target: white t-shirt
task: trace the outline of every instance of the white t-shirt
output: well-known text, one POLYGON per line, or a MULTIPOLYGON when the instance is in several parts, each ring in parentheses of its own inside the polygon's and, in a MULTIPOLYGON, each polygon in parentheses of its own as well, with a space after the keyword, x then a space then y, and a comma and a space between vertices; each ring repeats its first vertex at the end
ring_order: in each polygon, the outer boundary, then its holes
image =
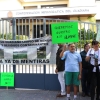
MULTIPOLYGON (((92 49, 88 49, 90 50, 88 51, 86 56, 90 56, 91 58, 90 62, 93 66, 95 63, 94 57, 98 59, 98 64, 100 64, 100 50, 99 48, 96 52, 92 47, 92 49)), ((93 72, 96 72, 96 67, 94 67, 93 72)), ((100 67, 99 65, 99 69, 100 71, 100 67)))

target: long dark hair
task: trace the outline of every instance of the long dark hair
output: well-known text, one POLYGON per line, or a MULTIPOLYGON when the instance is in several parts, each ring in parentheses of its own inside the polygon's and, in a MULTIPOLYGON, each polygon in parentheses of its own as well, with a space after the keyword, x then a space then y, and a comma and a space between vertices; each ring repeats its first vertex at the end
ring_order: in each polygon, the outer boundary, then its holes
POLYGON ((95 45, 99 44, 99 42, 95 40, 92 41, 92 46, 95 45))
POLYGON ((86 46, 90 44, 89 43, 85 43, 87 44, 84 44, 84 50, 86 46))

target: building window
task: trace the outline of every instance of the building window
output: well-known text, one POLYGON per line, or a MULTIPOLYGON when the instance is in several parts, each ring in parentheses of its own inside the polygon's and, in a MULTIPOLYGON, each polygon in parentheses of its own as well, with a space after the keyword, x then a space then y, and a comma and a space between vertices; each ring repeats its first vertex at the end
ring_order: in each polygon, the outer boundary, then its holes
POLYGON ((33 9, 37 9, 37 6, 25 6, 24 9, 26 10, 33 9))
POLYGON ((41 8, 47 8, 45 9, 50 8, 58 8, 67 7, 67 4, 63 4, 61 5, 42 5, 41 8))

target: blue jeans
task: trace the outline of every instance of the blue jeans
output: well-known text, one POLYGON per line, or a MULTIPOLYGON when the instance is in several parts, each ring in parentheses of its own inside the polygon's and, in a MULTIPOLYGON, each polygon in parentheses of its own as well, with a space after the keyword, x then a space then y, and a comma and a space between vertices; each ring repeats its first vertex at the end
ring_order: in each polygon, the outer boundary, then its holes
POLYGON ((82 92, 84 92, 86 94, 90 93, 90 85, 88 81, 88 77, 89 73, 88 74, 88 69, 82 69, 82 80, 81 78, 82 86, 82 92))

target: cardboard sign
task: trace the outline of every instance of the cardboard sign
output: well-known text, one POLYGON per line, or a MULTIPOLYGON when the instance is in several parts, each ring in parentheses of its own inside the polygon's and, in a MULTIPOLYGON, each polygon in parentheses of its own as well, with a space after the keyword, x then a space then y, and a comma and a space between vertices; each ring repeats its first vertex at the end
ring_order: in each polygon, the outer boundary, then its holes
POLYGON ((64 43, 77 42, 79 41, 78 30, 78 22, 63 22, 59 23, 55 23, 51 24, 52 34, 52 42, 53 44, 60 43, 64 43))
POLYGON ((14 85, 14 73, 0 73, 0 86, 7 86, 10 87, 8 86, 13 87, 14 85))

